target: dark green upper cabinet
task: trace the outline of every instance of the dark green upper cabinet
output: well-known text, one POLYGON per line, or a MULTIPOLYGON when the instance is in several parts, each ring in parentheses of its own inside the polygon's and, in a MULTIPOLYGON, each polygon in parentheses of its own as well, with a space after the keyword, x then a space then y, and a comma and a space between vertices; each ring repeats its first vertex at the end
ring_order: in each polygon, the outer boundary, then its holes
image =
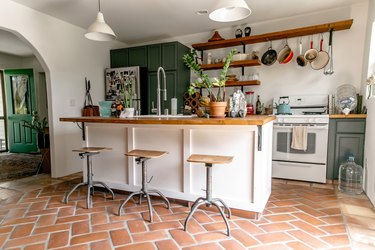
POLYGON ((139 47, 134 47, 128 48, 129 58, 129 66, 134 66, 147 67, 147 46, 137 46, 139 47))
POLYGON ((129 61, 128 49, 124 48, 122 49, 118 49, 110 50, 110 62, 111 68, 125 67, 129 66, 129 61))
POLYGON ((178 58, 178 53, 177 48, 179 44, 175 42, 170 42, 172 43, 166 43, 162 44, 162 64, 164 69, 167 70, 176 70, 177 68, 177 62, 178 60, 182 60, 182 58, 178 58))
POLYGON ((156 44, 152 45, 149 45, 148 48, 148 70, 151 71, 157 71, 158 67, 162 65, 162 61, 161 56, 162 45, 160 44, 156 44))

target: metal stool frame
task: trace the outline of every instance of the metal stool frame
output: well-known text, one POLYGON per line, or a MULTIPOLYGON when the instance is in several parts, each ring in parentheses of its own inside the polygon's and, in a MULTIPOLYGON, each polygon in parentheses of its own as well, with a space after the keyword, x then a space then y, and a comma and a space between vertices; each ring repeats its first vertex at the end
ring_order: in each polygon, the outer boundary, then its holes
POLYGON ((211 207, 212 205, 218 208, 218 209, 220 213, 223 218, 227 228, 227 236, 230 236, 230 230, 229 223, 221 207, 220 208, 220 203, 222 204, 227 211, 229 219, 231 216, 231 211, 230 209, 225 203, 222 199, 216 198, 212 199, 212 168, 213 164, 209 163, 205 163, 206 171, 206 197, 199 197, 193 204, 191 210, 188 215, 185 221, 184 226, 184 231, 187 231, 187 228, 188 222, 194 213, 198 208, 200 206, 206 203, 206 207, 211 207))
POLYGON ((99 154, 99 152, 83 152, 78 154, 83 159, 86 155, 87 161, 87 180, 86 182, 82 182, 74 186, 72 190, 66 195, 64 199, 64 203, 68 203, 69 196, 78 188, 81 186, 87 185, 87 190, 86 205, 88 209, 92 207, 92 203, 91 194, 94 194, 94 185, 97 184, 101 185, 111 193, 113 200, 115 197, 114 193, 104 182, 98 181, 93 181, 92 161, 91 156, 94 155, 99 154))
POLYGON ((152 176, 149 182, 148 180, 147 182, 147 161, 152 158, 143 157, 139 157, 134 160, 139 164, 141 164, 142 168, 142 187, 140 191, 137 191, 130 194, 126 200, 122 202, 120 206, 118 211, 118 215, 121 216, 122 209, 128 201, 134 197, 134 196, 139 195, 139 203, 140 205, 142 201, 142 197, 146 197, 147 202, 149 211, 150 222, 152 222, 152 214, 153 216, 152 208, 153 210, 151 201, 150 194, 156 194, 160 196, 165 202, 166 204, 166 208, 169 209, 170 208, 170 204, 168 200, 159 190, 153 189, 149 190, 148 188, 148 184, 152 179, 152 176))

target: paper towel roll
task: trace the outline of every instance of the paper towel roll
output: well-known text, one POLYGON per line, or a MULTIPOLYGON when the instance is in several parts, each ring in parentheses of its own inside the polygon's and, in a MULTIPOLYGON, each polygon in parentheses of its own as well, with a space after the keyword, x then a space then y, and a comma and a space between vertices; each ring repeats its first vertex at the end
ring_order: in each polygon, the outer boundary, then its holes
POLYGON ((177 98, 171 98, 171 115, 177 115, 177 98))

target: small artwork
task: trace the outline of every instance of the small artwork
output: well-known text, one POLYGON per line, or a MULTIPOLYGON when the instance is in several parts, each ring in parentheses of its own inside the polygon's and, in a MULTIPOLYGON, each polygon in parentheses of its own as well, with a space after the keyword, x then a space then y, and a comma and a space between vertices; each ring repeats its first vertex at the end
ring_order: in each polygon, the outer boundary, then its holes
POLYGON ((105 85, 106 95, 105 100, 110 101, 118 100, 122 100, 123 96, 122 95, 124 91, 124 86, 131 86, 132 89, 135 90, 135 95, 137 94, 138 84, 137 80, 138 72, 137 73, 138 67, 127 67, 125 68, 116 68, 106 69, 105 74, 105 85))

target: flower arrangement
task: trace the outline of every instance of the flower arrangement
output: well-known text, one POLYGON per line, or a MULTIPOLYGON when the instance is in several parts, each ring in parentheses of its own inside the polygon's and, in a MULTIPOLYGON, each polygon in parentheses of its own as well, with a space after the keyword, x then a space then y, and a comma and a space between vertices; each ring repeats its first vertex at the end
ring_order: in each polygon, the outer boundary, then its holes
POLYGON ((189 53, 184 55, 182 59, 187 66, 198 76, 197 80, 189 85, 188 92, 190 95, 194 94, 197 88, 206 88, 209 94, 210 102, 225 102, 225 85, 227 78, 227 72, 231 62, 232 62, 233 56, 237 51, 236 49, 232 49, 228 54, 225 61, 220 75, 220 79, 215 78, 211 78, 205 73, 203 71, 200 66, 197 62, 196 58, 198 57, 197 53, 194 49, 189 53), (215 95, 213 88, 218 87, 217 93, 215 95))
POLYGON ((44 133, 46 128, 48 127, 48 122, 46 117, 45 117, 41 120, 40 121, 39 115, 37 111, 33 111, 32 114, 32 120, 31 122, 23 120, 24 123, 23 126, 34 130, 38 133, 44 133))

